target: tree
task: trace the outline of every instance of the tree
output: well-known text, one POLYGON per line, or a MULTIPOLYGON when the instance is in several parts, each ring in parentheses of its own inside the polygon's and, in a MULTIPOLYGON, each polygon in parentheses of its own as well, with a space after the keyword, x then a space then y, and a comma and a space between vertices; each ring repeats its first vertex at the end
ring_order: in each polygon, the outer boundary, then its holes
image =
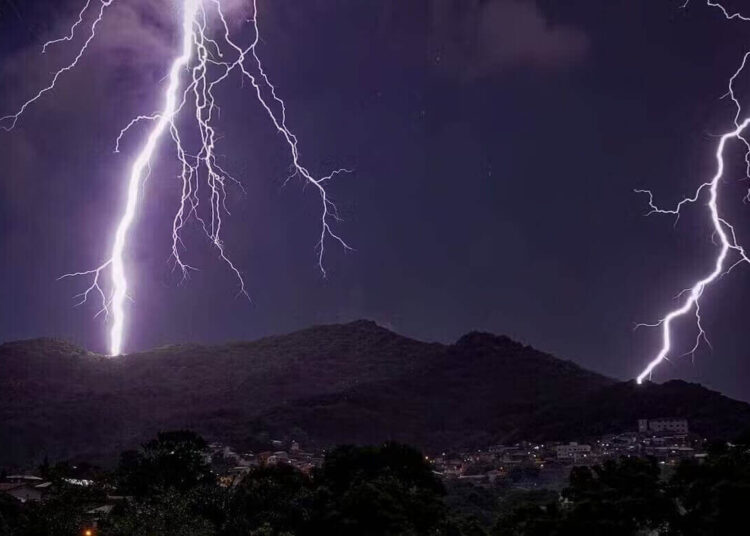
POLYGON ((244 536, 248 534, 259 534, 278 535, 286 533, 295 534, 303 534, 311 519, 313 503, 313 484, 310 478, 289 465, 259 466, 245 476, 235 490, 229 504, 228 524, 222 535, 231 536, 244 536))
MULTIPOLYGON (((555 502, 540 504, 530 501, 519 505, 512 510, 501 515, 494 528, 493 534, 500 536, 558 536, 566 533, 560 530, 563 519, 559 505, 555 502)), ((599 534, 582 532, 579 534, 599 534)))
POLYGON ((474 516, 450 513, 439 529, 438 533, 442 536, 488 536, 488 532, 479 519, 474 516))
POLYGON ((526 501, 500 518, 496 527, 496 534, 504 536, 571 536, 585 534, 600 534, 610 536, 631 536, 644 531, 656 531, 663 533, 672 527, 677 514, 674 502, 666 491, 665 483, 661 481, 659 465, 654 459, 622 458, 618 460, 607 460, 601 465, 573 468, 569 477, 569 485, 561 493, 561 501, 549 501, 545 504, 532 500, 526 501))
POLYGON ((171 488, 160 494, 147 497, 142 500, 126 505, 123 510, 102 525, 102 534, 108 536, 133 536, 137 535, 160 536, 217 536, 217 526, 201 514, 200 508, 202 497, 199 490, 179 491, 175 488, 171 488))
POLYGON ((79 536, 82 528, 86 525, 84 513, 87 508, 103 500, 106 492, 95 486, 87 487, 61 483, 56 485, 54 492, 40 502, 30 501, 22 505, 20 514, 15 521, 16 527, 9 533, 15 536, 79 536))
POLYGON ((548 536, 554 533, 561 521, 561 514, 559 508, 559 493, 549 490, 516 491, 510 492, 503 497, 499 504, 497 521, 493 533, 504 536, 548 536))
POLYGON ((146 534, 157 536, 214 536, 220 526, 226 522, 226 508, 227 492, 218 487, 216 480, 210 469, 207 444, 199 435, 189 431, 172 431, 158 434, 156 438, 145 443, 140 451, 127 451, 122 453, 115 479, 120 493, 133 496, 135 500, 128 502, 105 523, 106 535, 119 536, 146 534))
POLYGON ((664 530, 674 518, 676 511, 673 502, 666 493, 664 484, 660 479, 660 469, 655 459, 622 458, 618 460, 607 460, 601 466, 574 468, 570 474, 569 485, 562 493, 563 498, 570 503, 564 511, 564 534, 606 534, 610 536, 629 536, 641 530, 664 530))
POLYGON ((340 447, 328 454, 320 470, 315 473, 316 495, 315 517, 312 524, 314 534, 351 534, 381 536, 410 534, 418 535, 435 533, 446 518, 446 508, 442 500, 445 490, 420 452, 410 447, 394 443, 387 443, 380 447, 340 447))
POLYGON ((157 438, 146 443, 140 451, 127 451, 122 454, 117 473, 117 479, 121 492, 141 497, 154 494, 170 488, 180 491, 188 491, 198 486, 215 484, 215 479, 210 470, 207 455, 207 443, 198 435, 188 430, 158 433, 157 438))
POLYGON ((0 492, 0 536, 12 536, 14 532, 11 527, 17 527, 20 523, 22 516, 22 510, 21 505, 15 498, 0 492))
POLYGON ((685 536, 693 536, 715 534, 730 536, 747 534, 747 506, 750 502, 750 454, 743 448, 735 448, 710 456, 702 463, 691 460, 683 462, 677 469, 670 482, 671 492, 679 504, 683 512, 676 523, 678 533, 685 536))

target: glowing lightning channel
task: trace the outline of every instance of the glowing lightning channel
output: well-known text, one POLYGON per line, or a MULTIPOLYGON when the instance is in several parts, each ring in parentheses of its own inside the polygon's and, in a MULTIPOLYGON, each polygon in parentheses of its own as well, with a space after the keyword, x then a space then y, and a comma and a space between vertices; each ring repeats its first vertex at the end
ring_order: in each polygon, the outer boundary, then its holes
POLYGON ((112 300, 112 310, 113 322, 110 333, 110 354, 115 356, 121 353, 125 317, 124 304, 127 294, 128 281, 126 277, 123 256, 128 231, 134 219, 140 185, 144 174, 155 150, 157 142, 165 130, 171 123, 178 106, 177 94, 180 82, 180 72, 189 63, 192 53, 193 37, 192 26, 198 10, 198 0, 186 0, 184 4, 182 54, 173 62, 170 72, 164 108, 154 127, 148 136, 146 143, 134 161, 128 182, 127 199, 123 215, 116 229, 112 255, 112 279, 114 290, 112 300))
MULTIPOLYGON (((252 43, 244 49, 232 39, 229 24, 218 0, 183 0, 182 51, 172 62, 164 95, 164 109, 154 114, 137 116, 122 129, 116 139, 115 152, 119 152, 121 142, 128 131, 141 122, 154 123, 131 166, 127 184, 127 194, 121 217, 116 228, 111 257, 95 269, 65 274, 61 278, 85 276, 91 278, 91 284, 79 296, 78 306, 87 301, 91 293, 97 293, 102 304, 97 314, 111 315, 110 355, 122 354, 125 325, 125 302, 128 297, 128 282, 124 257, 129 230, 135 218, 141 188, 150 173, 151 160, 164 133, 168 132, 175 146, 177 159, 181 167, 181 194, 177 211, 173 219, 171 256, 185 279, 192 267, 183 260, 181 232, 191 218, 196 221, 238 281, 240 294, 248 296, 241 272, 226 255, 221 235, 223 213, 228 214, 226 185, 228 180, 241 187, 243 186, 220 166, 216 158, 217 134, 213 124, 219 108, 214 99, 214 88, 235 72, 252 84, 257 100, 288 147, 292 159, 290 179, 297 176, 316 188, 321 202, 321 230, 318 243, 318 266, 324 276, 323 258, 326 237, 333 239, 346 249, 352 249, 333 231, 332 222, 340 220, 324 184, 337 175, 351 170, 339 169, 318 179, 301 163, 297 138, 286 124, 286 107, 266 73, 257 51, 260 36, 256 0, 252 0, 253 13, 252 26, 254 33, 252 43), (180 113, 191 105, 194 109, 194 126, 198 133, 199 143, 197 152, 192 152, 183 144, 184 135, 176 120, 180 113), (109 298, 101 284, 103 271, 111 269, 112 292, 109 298), (201 214, 201 181, 207 188, 208 216, 201 214), (209 24, 214 18, 220 22, 218 40, 211 37, 209 24), (189 76, 185 87, 181 89, 181 78, 185 71, 189 76), (244 63, 251 59, 249 67, 244 63)), ((94 38, 105 11, 116 0, 99 0, 99 9, 95 14, 87 36, 73 61, 56 72, 51 82, 21 106, 16 113, 0 118, 0 127, 11 131, 29 106, 54 88, 60 76, 74 68, 94 38)), ((52 45, 73 40, 94 0, 87 0, 67 35, 44 44, 43 53, 52 45)))
MULTIPOLYGON (((742 109, 734 91, 734 82, 745 69, 750 52, 746 52, 741 63, 729 80, 727 95, 736 107, 734 122, 735 128, 720 137, 715 154, 717 167, 715 175, 708 181, 700 185, 692 196, 684 198, 672 209, 663 209, 654 204, 653 195, 650 190, 635 190, 647 195, 651 214, 669 214, 679 218, 682 208, 697 201, 708 191, 708 201, 707 205, 715 237, 719 239, 719 249, 712 271, 679 294, 678 297, 686 296, 679 307, 671 311, 655 324, 641 324, 653 327, 660 326, 662 333, 662 345, 658 353, 637 377, 637 383, 642 383, 645 379, 650 378, 654 369, 669 357, 672 347, 672 322, 694 310, 698 332, 695 344, 689 353, 694 353, 702 340, 708 342, 701 322, 700 309, 700 299, 708 286, 743 262, 750 264, 750 259, 743 248, 738 242, 734 228, 720 213, 718 198, 718 190, 725 170, 724 151, 726 143, 734 139, 741 141, 745 146, 746 177, 750 180, 750 143, 746 137, 746 131, 750 121, 750 116, 741 121, 742 109), (727 265, 727 261, 732 253, 735 257, 733 264, 727 265)), ((732 13, 722 5, 711 0, 707 0, 707 5, 718 9, 726 19, 750 20, 739 12, 732 13)), ((750 190, 745 199, 750 200, 750 190)), ((683 6, 687 6, 689 0, 683 6)))

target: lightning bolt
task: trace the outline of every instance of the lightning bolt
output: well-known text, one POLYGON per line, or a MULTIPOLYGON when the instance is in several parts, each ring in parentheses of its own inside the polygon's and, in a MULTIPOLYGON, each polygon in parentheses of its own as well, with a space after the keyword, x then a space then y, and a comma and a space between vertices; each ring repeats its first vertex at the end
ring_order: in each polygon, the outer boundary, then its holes
MULTIPOLYGON (((700 309, 700 301, 705 291, 717 280, 741 264, 750 263, 750 259, 743 248, 738 242, 734 228, 722 214, 719 204, 719 188, 725 172, 725 146, 732 141, 737 141, 745 145, 746 177, 750 179, 750 143, 746 136, 750 121, 750 117, 742 119, 743 110, 734 90, 734 82, 744 71, 750 56, 750 52, 746 52, 739 66, 730 78, 726 95, 730 98, 736 109, 733 129, 721 135, 715 150, 716 171, 711 179, 701 184, 691 196, 683 198, 672 209, 663 209, 655 204, 652 192, 648 190, 635 190, 648 196, 649 214, 668 214, 678 219, 683 209, 707 196, 707 207, 714 235, 718 240, 718 250, 712 270, 700 278, 690 287, 682 291, 678 296, 681 301, 680 306, 670 311, 656 323, 639 325, 661 328, 661 348, 636 379, 639 384, 651 376, 655 368, 668 359, 672 351, 672 334, 673 323, 680 318, 693 312, 698 333, 694 345, 688 354, 694 354, 702 341, 709 343, 702 324, 700 309)), ((707 0, 707 5, 720 11, 727 20, 750 21, 750 17, 745 16, 738 12, 732 12, 719 3, 707 0)), ((750 200, 750 190, 745 199, 750 200)), ((688 0, 682 7, 688 6, 688 0)))
MULTIPOLYGON (((111 254, 104 262, 94 269, 64 274, 61 278, 90 277, 90 285, 77 296, 79 305, 86 302, 92 294, 97 295, 100 307, 97 313, 111 318, 109 353, 114 356, 122 353, 126 328, 126 302, 128 298, 128 280, 125 257, 130 229, 136 217, 141 189, 150 173, 150 166, 161 140, 168 135, 172 142, 180 169, 181 193, 171 230, 171 257, 185 279, 194 268, 183 257, 185 247, 181 237, 182 231, 190 220, 196 221, 238 282, 238 295, 248 296, 242 273, 226 253, 222 239, 223 215, 229 214, 226 203, 228 182, 242 188, 242 184, 221 167, 216 158, 217 132, 214 125, 219 109, 214 97, 215 88, 233 75, 249 82, 259 104, 288 148, 291 159, 289 180, 297 176, 313 187, 319 195, 321 210, 317 260, 321 274, 326 275, 323 263, 326 240, 332 239, 347 250, 352 248, 332 229, 339 217, 325 184, 339 174, 352 172, 347 169, 338 169, 325 176, 316 177, 301 162, 298 139, 287 125, 286 106, 266 72, 257 50, 260 39, 257 0, 252 0, 252 22, 253 37, 249 45, 243 47, 232 37, 229 23, 219 0, 183 0, 181 53, 171 62, 161 110, 135 117, 121 130, 115 141, 115 152, 119 152, 124 136, 138 123, 151 123, 151 128, 130 167, 124 204, 113 236, 111 254), (183 117, 188 117, 199 138, 197 150, 191 151, 183 141, 186 136, 183 117), (102 282, 109 274, 109 286, 102 282)), ((28 108, 55 88, 59 78, 75 68, 97 34, 97 29, 114 0, 87 0, 66 35, 43 44, 43 54, 50 46, 74 40, 87 17, 92 18, 85 38, 73 60, 55 73, 50 82, 11 114, 0 118, 0 127, 7 131, 12 130, 28 108)))

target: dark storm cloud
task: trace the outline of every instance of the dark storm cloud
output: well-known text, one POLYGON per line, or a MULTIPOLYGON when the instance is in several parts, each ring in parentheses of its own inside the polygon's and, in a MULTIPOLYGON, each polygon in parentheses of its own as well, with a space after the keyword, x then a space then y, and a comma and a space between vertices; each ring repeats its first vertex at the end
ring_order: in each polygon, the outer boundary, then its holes
POLYGON ((478 77, 495 73, 507 68, 521 65, 542 68, 560 69, 583 59, 589 45, 588 38, 581 29, 552 22, 534 0, 433 0, 431 17, 434 61, 449 71, 463 76, 478 77))
MULTIPOLYGON (((168 59, 173 55, 178 42, 180 15, 179 3, 173 0, 127 0, 112 3, 104 12, 104 16, 97 29, 97 35, 88 47, 82 62, 99 63, 105 71, 117 72, 118 68, 125 67, 152 72, 158 70, 161 79, 164 75, 168 59)), ((73 42, 63 41, 50 47, 45 55, 41 56, 41 44, 44 40, 60 38, 67 35, 84 2, 69 0, 49 6, 43 28, 36 37, 38 41, 3 57, 2 70, 3 84, 13 84, 16 99, 32 94, 32 90, 39 89, 48 83, 51 72, 71 61, 89 33, 91 23, 99 11, 99 2, 92 2, 73 42)), ((247 0, 222 0, 223 9, 229 20, 240 24, 252 13, 247 0)), ((77 72, 71 71, 64 76, 74 81, 85 82, 77 72)), ((48 98, 38 102, 39 107, 50 102, 48 98)))

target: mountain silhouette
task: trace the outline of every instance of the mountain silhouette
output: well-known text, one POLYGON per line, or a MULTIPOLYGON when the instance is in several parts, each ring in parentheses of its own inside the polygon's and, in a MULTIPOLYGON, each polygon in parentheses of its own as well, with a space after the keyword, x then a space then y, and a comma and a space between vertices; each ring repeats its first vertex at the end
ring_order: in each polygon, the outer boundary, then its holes
POLYGON ((708 437, 732 437, 750 427, 750 406, 699 386, 679 381, 641 385, 616 381, 502 336, 472 332, 450 345, 423 342, 404 337, 366 320, 346 324, 317 326, 282 336, 216 345, 175 345, 109 359, 56 339, 38 339, 0 344, 0 466, 27 466, 44 460, 83 459, 108 463, 122 450, 134 447, 161 430, 191 428, 210 438, 241 448, 254 448, 268 438, 295 439, 317 448, 342 443, 376 443, 386 439, 404 441, 430 451, 476 446, 523 439, 552 440, 580 439, 599 434, 634 429, 637 418, 686 417, 692 429, 708 437))

